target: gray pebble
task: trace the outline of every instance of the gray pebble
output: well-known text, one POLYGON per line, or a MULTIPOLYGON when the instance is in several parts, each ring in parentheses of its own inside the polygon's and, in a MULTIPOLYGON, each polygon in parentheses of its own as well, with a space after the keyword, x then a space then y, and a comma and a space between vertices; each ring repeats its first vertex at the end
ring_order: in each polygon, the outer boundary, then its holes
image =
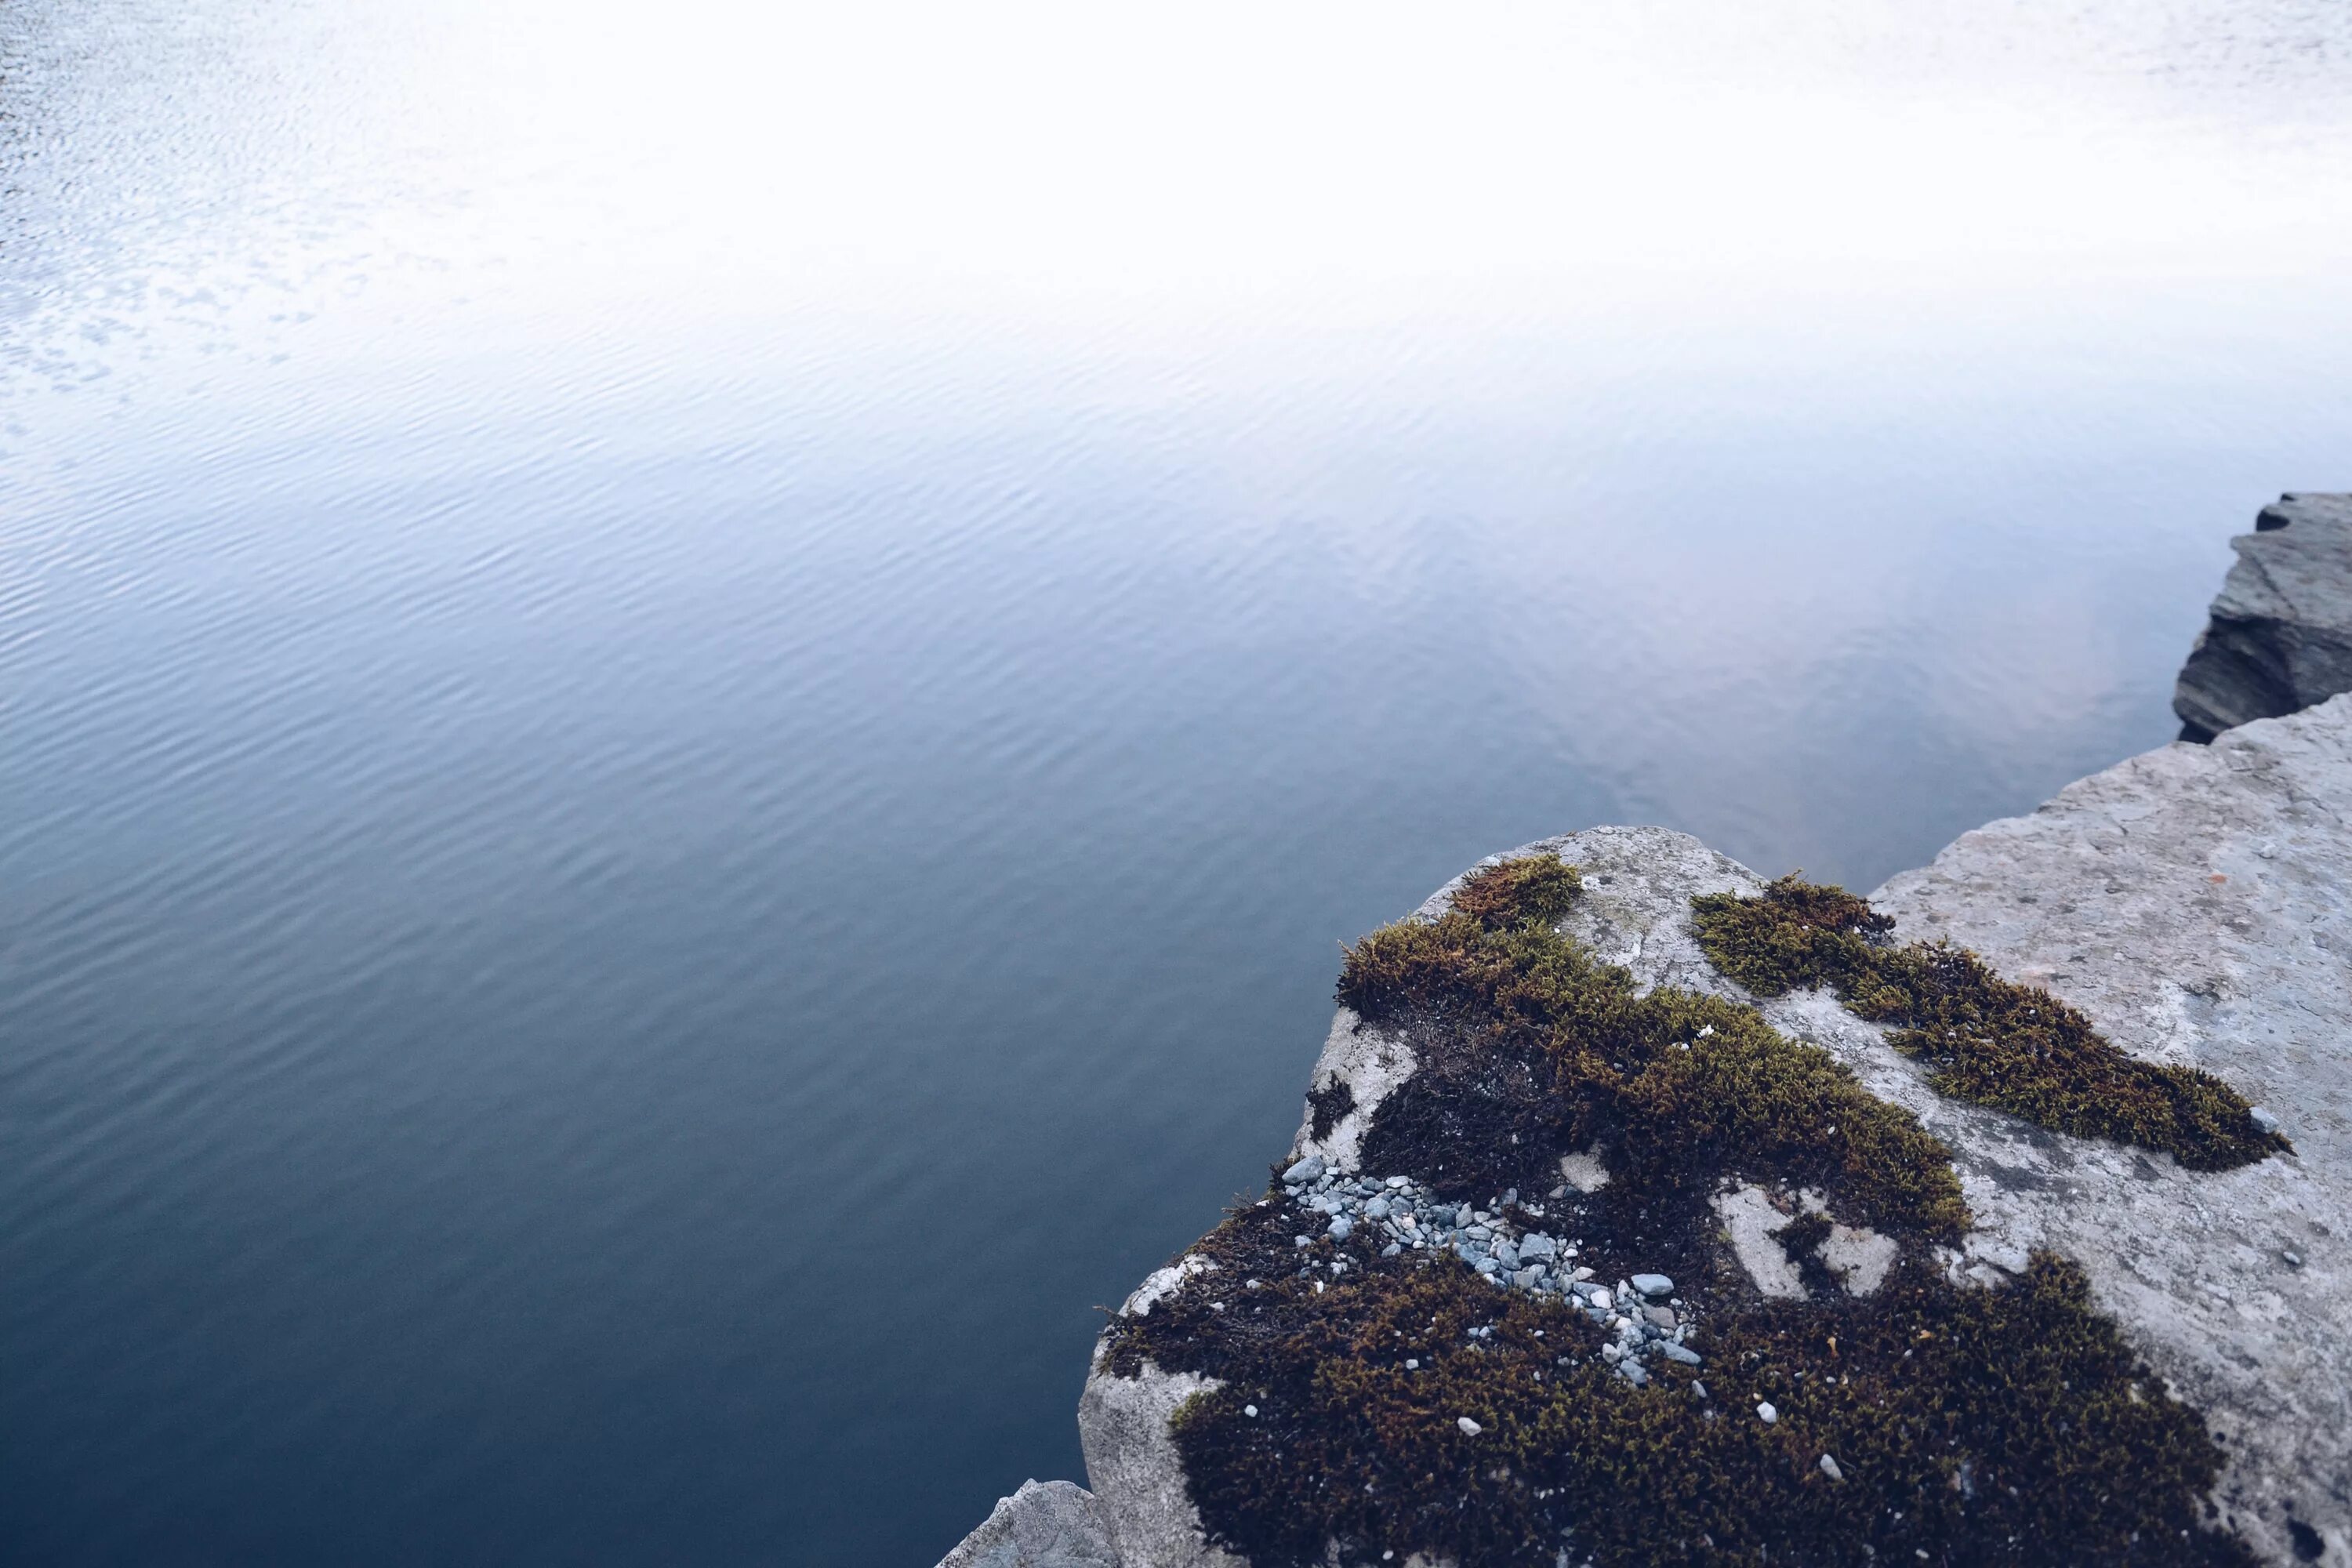
POLYGON ((1679 1363, 1696 1366, 1702 1363, 1703 1356, 1681 1344, 1670 1342, 1662 1342, 1658 1348, 1667 1358, 1679 1363))
POLYGON ((1540 1232, 1523 1237, 1518 1245, 1519 1256, 1524 1259, 1556 1258, 1558 1249, 1554 1238, 1540 1232))
POLYGON ((1301 1159, 1285 1171, 1282 1179, 1286 1184, 1299 1184, 1310 1182, 1324 1174, 1326 1163, 1320 1155, 1311 1154, 1301 1159))
POLYGON ((2255 1106, 2249 1109, 2249 1114, 2258 1130, 2266 1134, 2274 1133, 2280 1130, 2282 1124, 2277 1117, 2263 1107, 2255 1106))
POLYGON ((1677 1319, 1673 1310, 1667 1308, 1654 1305, 1645 1305, 1642 1310, 1643 1320, 1654 1327, 1669 1331, 1676 1326, 1677 1319))
POLYGON ((1384 1219, 1391 1213, 1389 1202, 1385 1197, 1374 1196, 1364 1205, 1363 1209, 1366 1217, 1375 1219, 1384 1219))
POLYGON ((1632 1288, 1647 1297, 1661 1298, 1671 1296, 1674 1290, 1674 1282, 1667 1277, 1658 1274, 1649 1273, 1632 1276, 1630 1282, 1632 1288))
POLYGON ((1832 1482, 1842 1482, 1843 1479, 1842 1468, 1832 1456, 1825 1453, 1819 1458, 1819 1468, 1832 1482))
POLYGON ((1710 1397, 1703 1382, 1696 1380, 1693 1380, 1689 1386, 1692 1395, 1703 1401, 1706 1400, 1710 1397))
POLYGON ((1334 1240, 1344 1240, 1352 1233, 1353 1223, 1346 1215, 1341 1215, 1332 1219, 1328 1233, 1334 1240))
POLYGON ((1646 1370, 1634 1359, 1629 1357, 1618 1363, 1619 1374, 1637 1386, 1644 1386, 1651 1379, 1646 1370))
POLYGON ((1391 1242, 1382 1248, 1380 1255, 1383 1258, 1393 1258, 1399 1256, 1403 1248, 1400 1243, 1391 1242))

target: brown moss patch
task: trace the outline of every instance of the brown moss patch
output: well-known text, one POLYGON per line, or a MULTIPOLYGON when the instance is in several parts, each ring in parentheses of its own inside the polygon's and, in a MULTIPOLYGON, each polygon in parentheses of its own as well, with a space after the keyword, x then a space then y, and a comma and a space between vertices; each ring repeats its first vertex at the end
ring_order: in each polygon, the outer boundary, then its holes
POLYGON ((1559 1154, 1601 1143, 1614 1177, 1661 1195, 1711 1192, 1726 1176, 1789 1181, 1822 1189, 1842 1215, 1878 1228, 1951 1237, 1965 1230, 1969 1218, 1946 1148, 1904 1110, 1871 1096, 1831 1054, 1778 1035, 1748 1006, 1664 986, 1637 997, 1630 974, 1599 961, 1551 928, 1576 886, 1573 871, 1548 855, 1486 868, 1467 879, 1444 916, 1383 926, 1348 950, 1339 1000, 1412 1041, 1421 1069, 1374 1113, 1363 1148, 1367 1167, 1425 1180, 1445 1196, 1552 1185, 1559 1154))
POLYGON ((1554 1562, 1613 1565, 1932 1562, 1940 1564, 2246 1564, 2241 1543, 2200 1528, 2195 1512, 2221 1458, 2196 1413, 2172 1400, 2090 1304, 2079 1272, 2043 1255, 2008 1289, 1958 1289, 1913 1259, 1866 1301, 1768 1302, 1712 1285, 1698 1369, 1654 1360, 1650 1384, 1638 1388, 1591 1358, 1601 1334, 1569 1305, 1489 1285, 1449 1257, 1380 1259, 1367 1243, 1296 1248, 1280 1199, 1232 1218, 1200 1248, 1221 1262, 1140 1319, 1115 1319, 1108 1336, 1113 1368, 1131 1371, 1144 1360, 1221 1380, 1178 1412, 1173 1429, 1192 1494, 1212 1539, 1263 1568, 1339 1563, 1369 1564, 1425 1552, 1475 1568, 1554 1562))
POLYGON ((1939 1093, 2019 1115, 2042 1126, 2077 1136, 2105 1138, 2170 1152, 2189 1169, 2218 1170, 2248 1163, 2292 1145, 2253 1124, 2247 1101, 2216 1077, 2193 1068, 2139 1061, 2104 1038, 2080 1012, 2042 989, 2002 981, 1969 951, 1941 942, 1893 945, 1893 921, 1843 889, 1807 884, 1793 875, 1773 881, 1760 896, 1710 895, 1694 899, 1695 928, 1702 949, 1723 973, 1761 995, 1773 996, 1804 986, 1828 985, 1857 1016, 1891 1026, 1890 1045, 1930 1065, 1930 1083, 1939 1093))

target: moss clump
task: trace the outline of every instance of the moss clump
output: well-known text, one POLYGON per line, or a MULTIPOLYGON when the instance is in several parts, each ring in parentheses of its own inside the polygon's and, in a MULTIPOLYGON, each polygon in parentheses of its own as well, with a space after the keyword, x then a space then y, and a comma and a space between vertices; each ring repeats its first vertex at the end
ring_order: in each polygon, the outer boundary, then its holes
POLYGON ((2194 1411, 2173 1401, 2091 1306, 2079 1271, 2043 1254, 2010 1289, 1958 1289, 1913 1258, 1866 1300, 1768 1303, 1717 1279, 1695 1289, 1711 1301, 1696 1370, 1660 1361, 1639 1388, 1592 1358, 1600 1333, 1566 1305, 1486 1283, 1451 1258, 1380 1259, 1368 1242, 1309 1249, 1322 1289, 1299 1274, 1279 1201, 1241 1212, 1199 1247, 1222 1265, 1139 1318, 1114 1320, 1111 1367, 1130 1372, 1143 1360, 1221 1380, 1178 1412, 1173 1431, 1193 1498, 1212 1539, 1263 1568, 1339 1563, 1362 1565, 1424 1552, 1474 1568, 1569 1561, 1606 1565, 1917 1563, 1964 1564, 2248 1564, 2242 1544, 2200 1527, 2196 1500, 2215 1479, 2221 1456, 2194 1411))
POLYGON ((1939 1093, 2013 1113, 2069 1135, 2111 1139, 2169 1152, 2192 1170, 2226 1170, 2291 1147, 2284 1138, 2255 1126, 2247 1101, 2216 1077, 2190 1068, 2140 1062, 2100 1036, 2083 1015, 2042 989, 2003 982, 1970 952, 1944 943, 1893 945, 1893 921, 1842 889, 1808 884, 1792 875, 1774 881, 1757 898, 1720 893, 1694 899, 1695 926, 1702 948, 1719 971, 1768 997, 1803 986, 1828 985, 1857 1016, 1893 1026, 1890 1044, 1932 1067, 1930 1083, 1939 1093))
POLYGON ((1874 1098, 1828 1052, 1786 1039, 1747 1006, 1664 986, 1640 997, 1625 971, 1601 963, 1552 929, 1577 885, 1574 871, 1549 855, 1496 865, 1472 876, 1436 921, 1406 921, 1377 930, 1348 951, 1338 996, 1360 1014, 1415 1037, 1422 1070, 1375 1112, 1363 1150, 1370 1167, 1414 1174, 1449 1196, 1553 1184, 1558 1155, 1600 1142, 1616 1176, 1663 1197, 1709 1194, 1727 1176, 1787 1180, 1824 1190, 1842 1214, 1879 1228, 1949 1237, 1965 1231, 1969 1217, 1945 1148, 1904 1110, 1874 1098))
POLYGON ((1482 870, 1438 920, 1383 928, 1349 951, 1340 997, 1386 1029, 1410 1032, 1422 1068, 1374 1114, 1366 1168, 1461 1190, 1600 1140, 1614 1180, 1518 1222, 1577 1238, 1599 1275, 1671 1268, 1693 1366, 1656 1358, 1639 1386, 1597 1357, 1606 1331, 1561 1297, 1497 1287, 1440 1248, 1383 1257, 1378 1226, 1305 1239, 1311 1219, 1275 1182, 1190 1250, 1217 1266, 1106 1333, 1106 1369, 1133 1376, 1145 1362, 1219 1380, 1177 1412, 1172 1433, 1208 1534, 1261 1568, 1394 1563, 1418 1552, 1473 1568, 1570 1562, 1633 1568, 1666 1564, 2157 1564, 2246 1568, 2243 1544, 2201 1527, 2197 1508, 2221 1458, 2197 1413, 2171 1399, 2092 1305, 2079 1270, 2043 1254, 2007 1289, 1955 1287, 1925 1245, 1967 1225, 1947 1151, 1900 1110, 1872 1100, 1824 1053, 1780 1038, 1748 1007, 1664 989, 1646 996, 1551 930, 1576 886, 1573 870, 1549 857, 1482 870), (1801 1302, 1763 1300, 1722 1243, 1706 1199, 1725 1176, 1824 1187, 1835 1212, 1895 1231, 1904 1246, 1884 1285, 1863 1300, 1831 1288, 1818 1252, 1829 1222, 1801 1212, 1780 1234, 1819 1291, 1801 1302), (1502 1128, 1516 1141, 1497 1153, 1448 1145, 1449 1134, 1502 1128))

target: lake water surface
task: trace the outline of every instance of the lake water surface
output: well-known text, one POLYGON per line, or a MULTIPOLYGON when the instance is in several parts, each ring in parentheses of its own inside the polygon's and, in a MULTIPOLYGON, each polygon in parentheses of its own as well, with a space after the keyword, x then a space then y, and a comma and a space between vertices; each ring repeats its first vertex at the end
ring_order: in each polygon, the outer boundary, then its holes
POLYGON ((1599 821, 1666 822, 1753 864, 1864 886, 2171 731, 2169 681, 2254 508, 2282 488, 2352 488, 2352 12, 2326 0, 1909 5, 763 6, 709 0, 12 0, 0 27, 0 1557, 16 1563, 928 1564, 1024 1476, 1080 1476, 1073 1412, 1097 1314, 1263 1175, 1293 1128, 1342 942, 1403 910, 1477 855, 1599 821))

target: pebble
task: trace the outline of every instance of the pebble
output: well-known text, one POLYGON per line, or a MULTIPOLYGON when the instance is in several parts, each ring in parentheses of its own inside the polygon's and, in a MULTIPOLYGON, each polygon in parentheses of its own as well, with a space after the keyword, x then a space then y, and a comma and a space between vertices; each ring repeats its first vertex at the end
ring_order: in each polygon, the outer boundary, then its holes
POLYGON ((1244 1415, 1254 1418, 1259 1414, 1258 1407, 1253 1404, 1244 1405, 1244 1415))
POLYGON ((1756 1414, 1766 1425, 1777 1423, 1778 1414, 1776 1407, 1769 1402, 1759 1402, 1756 1407, 1756 1414))
POLYGON ((2266 1134, 2276 1133, 2282 1126, 2280 1120, 2263 1106, 2250 1107, 2249 1114, 2258 1130, 2266 1134))
MULTIPOLYGON (((1535 1230, 1519 1234, 1507 1209, 1523 1225, 1543 1218, 1540 1205, 1520 1205, 1517 1190, 1507 1191, 1483 1210, 1466 1203, 1438 1203, 1409 1177, 1377 1178, 1330 1170, 1320 1156, 1307 1156, 1282 1173, 1285 1192, 1301 1209, 1328 1219, 1323 1235, 1343 1243, 1367 1224, 1385 1259, 1433 1246, 1451 1252, 1498 1289, 1516 1289, 1539 1298, 1565 1299, 1615 1338, 1597 1353, 1639 1385, 1653 1376, 1642 1360, 1654 1351, 1682 1365, 1696 1366, 1702 1358, 1669 1338, 1683 1331, 1684 1316, 1653 1300, 1672 1296, 1673 1281, 1662 1273, 1638 1273, 1621 1279, 1613 1289, 1594 1282, 1594 1268, 1572 1265, 1580 1244, 1535 1230)), ((1318 1237, 1306 1233, 1293 1237, 1297 1248, 1311 1248, 1318 1237)), ((1331 1273, 1339 1274, 1345 1264, 1335 1260, 1331 1273)))
POLYGON ((1636 1386, 1645 1386, 1649 1379, 1649 1374, 1637 1359, 1628 1356, 1618 1363, 1618 1371, 1621 1375, 1636 1386))
POLYGON ((1819 1458, 1819 1468, 1832 1482, 1842 1482, 1843 1479, 1843 1471, 1835 1458, 1825 1452, 1819 1458))
POLYGON ((1689 1387, 1692 1395, 1703 1401, 1708 1400, 1710 1396, 1703 1382, 1694 1379, 1689 1387))
POLYGON ((1475 1436, 1482 1433, 1483 1428, 1479 1423, 1467 1415, 1457 1417, 1456 1425, 1465 1436, 1475 1436))

